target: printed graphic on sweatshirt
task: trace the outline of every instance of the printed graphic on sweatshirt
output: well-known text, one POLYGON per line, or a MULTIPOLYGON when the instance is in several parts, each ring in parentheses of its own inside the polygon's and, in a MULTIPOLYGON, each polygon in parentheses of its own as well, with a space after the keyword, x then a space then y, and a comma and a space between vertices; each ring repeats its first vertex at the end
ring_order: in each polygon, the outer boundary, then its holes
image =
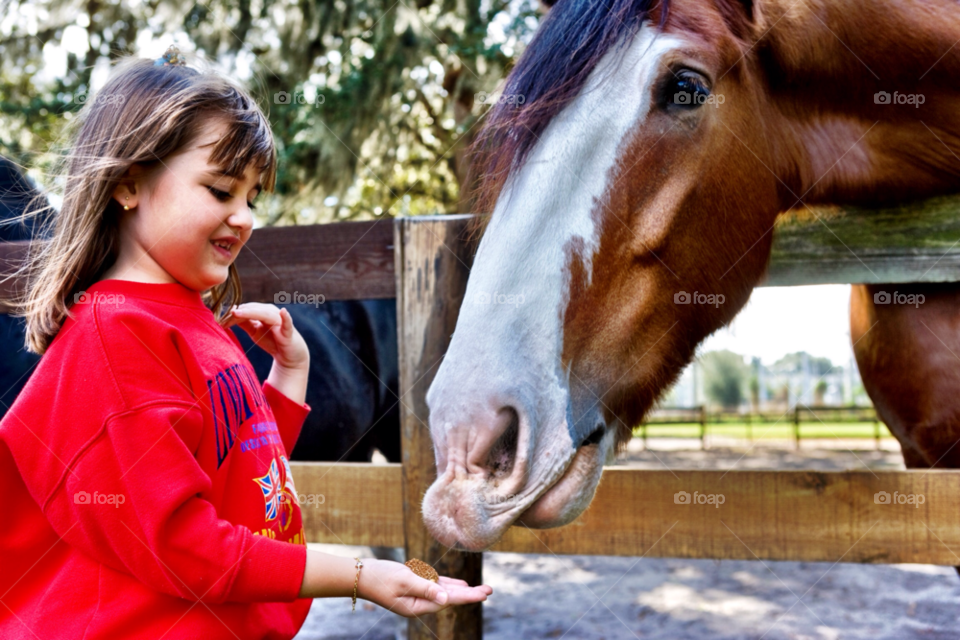
POLYGON ((253 371, 242 363, 237 363, 217 373, 212 379, 207 381, 208 392, 213 412, 216 442, 217 468, 220 467, 234 445, 241 425, 247 420, 252 417, 257 409, 267 403, 253 371))
POLYGON ((261 489, 265 503, 265 521, 269 523, 279 519, 280 532, 285 532, 293 520, 294 512, 294 506, 298 501, 297 495, 290 466, 286 457, 281 455, 279 457, 280 465, 276 457, 272 460, 267 475, 252 479, 261 489))

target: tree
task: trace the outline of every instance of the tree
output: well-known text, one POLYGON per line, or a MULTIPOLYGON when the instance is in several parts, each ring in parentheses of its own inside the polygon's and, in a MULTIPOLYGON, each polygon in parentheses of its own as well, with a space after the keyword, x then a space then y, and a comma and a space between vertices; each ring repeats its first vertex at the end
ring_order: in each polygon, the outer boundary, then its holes
POLYGON ((728 409, 737 408, 743 401, 745 397, 745 391, 749 370, 740 355, 727 350, 709 352, 703 356, 703 365, 704 389, 707 396, 711 401, 728 409))
POLYGON ((820 379, 815 386, 814 391, 814 404, 820 406, 824 404, 824 397, 827 391, 829 386, 826 380, 820 379))
POLYGON ((470 211, 469 189, 463 183, 469 169, 465 150, 475 134, 487 105, 477 103, 477 96, 492 93, 539 22, 536 0, 451 1, 409 0, 294 1, 286 0, 187 2, 86 2, 80 5, 62 0, 12 0, 0 25, 0 152, 29 167, 45 166, 38 154, 58 136, 64 120, 81 107, 76 100, 90 90, 94 73, 101 73, 117 56, 138 52, 137 43, 156 41, 160 52, 171 42, 210 60, 229 74, 245 80, 270 116, 279 151, 278 195, 261 206, 267 222, 301 223, 382 215, 470 211), (50 78, 42 77, 52 66, 44 61, 61 41, 68 50, 65 66, 50 78))

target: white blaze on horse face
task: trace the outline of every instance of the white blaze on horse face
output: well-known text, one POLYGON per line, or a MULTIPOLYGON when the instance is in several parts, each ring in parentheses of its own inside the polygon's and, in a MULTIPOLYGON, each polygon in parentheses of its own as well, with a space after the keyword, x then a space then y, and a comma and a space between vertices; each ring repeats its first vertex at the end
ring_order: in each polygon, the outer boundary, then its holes
MULTIPOLYGON (((564 474, 582 440, 598 426, 599 410, 586 417, 571 416, 569 373, 562 367, 563 319, 569 296, 569 249, 577 243, 588 274, 599 242, 597 221, 606 214, 601 210, 615 167, 631 132, 642 125, 651 108, 652 88, 662 54, 679 46, 680 41, 645 24, 627 47, 609 52, 592 72, 582 92, 552 120, 530 152, 523 167, 508 179, 478 250, 451 345, 428 394, 431 429, 437 451, 439 479, 431 491, 466 474, 478 479, 481 475, 469 450, 490 441, 476 430, 498 422, 490 417, 503 407, 515 407, 521 419, 514 472, 518 502, 531 502, 564 474)), ((434 506, 428 496, 424 514, 434 506)), ((612 438, 604 438, 604 447, 610 447, 612 438)))

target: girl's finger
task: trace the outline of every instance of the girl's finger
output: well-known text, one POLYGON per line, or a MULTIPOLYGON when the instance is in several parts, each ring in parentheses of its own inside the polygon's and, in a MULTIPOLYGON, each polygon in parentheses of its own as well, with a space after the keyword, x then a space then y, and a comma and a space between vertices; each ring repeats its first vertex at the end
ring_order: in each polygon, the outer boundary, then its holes
POLYGON ((233 313, 244 319, 256 319, 272 325, 279 325, 282 321, 280 310, 274 305, 268 305, 261 303, 247 303, 238 307, 233 313))
POLYGON ((447 589, 448 598, 446 602, 447 605, 458 605, 485 601, 489 594, 483 589, 479 587, 464 587, 452 586, 447 589))
POLYGON ((440 576, 439 579, 440 583, 444 585, 450 585, 469 586, 467 582, 463 580, 457 579, 452 578, 444 576, 440 576))
POLYGON ((408 594, 416 597, 421 598, 442 606, 446 605, 449 597, 447 591, 437 583, 415 576, 415 581, 408 594))

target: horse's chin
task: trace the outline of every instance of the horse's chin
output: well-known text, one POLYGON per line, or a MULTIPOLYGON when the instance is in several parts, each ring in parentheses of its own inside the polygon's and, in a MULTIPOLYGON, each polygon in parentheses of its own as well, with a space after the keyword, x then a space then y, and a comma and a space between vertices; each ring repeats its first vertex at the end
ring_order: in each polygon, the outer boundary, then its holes
POLYGON ((592 501, 602 473, 603 465, 612 444, 606 437, 602 443, 581 447, 563 476, 519 516, 513 526, 524 526, 535 529, 544 529, 562 526, 570 523, 583 513, 592 501))
MULTIPOLYGON (((425 494, 422 506, 424 521, 430 534, 445 546, 468 551, 482 551, 494 545, 512 525, 540 529, 562 526, 572 521, 584 511, 592 500, 601 475, 604 462, 613 449, 613 436, 609 434, 599 443, 581 447, 574 455, 563 475, 536 500, 522 511, 506 510, 491 514, 480 498, 482 487, 477 480, 447 475, 435 482, 425 494)), ((527 491, 536 492, 536 487, 528 487, 527 491)))

